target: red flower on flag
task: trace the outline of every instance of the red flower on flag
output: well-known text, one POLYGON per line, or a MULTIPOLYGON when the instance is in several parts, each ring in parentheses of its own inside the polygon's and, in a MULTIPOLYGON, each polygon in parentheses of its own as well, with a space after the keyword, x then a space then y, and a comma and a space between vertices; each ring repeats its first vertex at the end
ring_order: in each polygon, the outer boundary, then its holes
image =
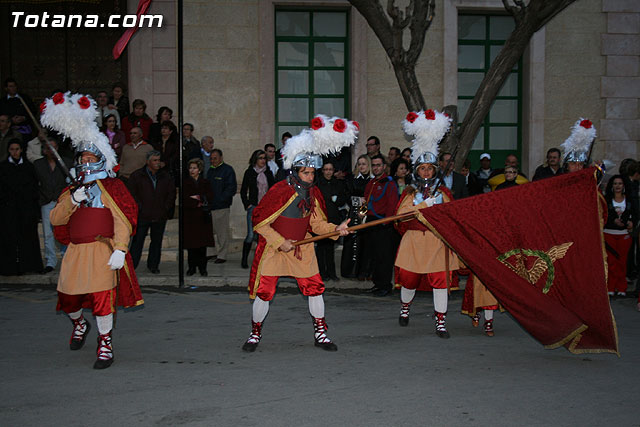
POLYGON ((317 130, 323 127, 324 127, 324 123, 321 117, 315 117, 311 122, 311 127, 313 130, 317 130))
POLYGON ((345 132, 347 126, 345 121, 341 119, 336 119, 333 126, 334 131, 341 133, 345 132))
POLYGON ((91 104, 89 99, 85 96, 82 97, 78 99, 78 105, 83 109, 87 109, 89 108, 91 104))
POLYGON ((57 105, 63 103, 65 99, 64 98, 64 94, 61 92, 59 92, 55 94, 52 99, 54 103, 55 104, 57 105))
POLYGON ((406 120, 411 123, 414 123, 415 121, 419 116, 414 112, 409 112, 407 115, 406 120))
POLYGON ((359 123, 356 121, 354 121, 352 122, 354 126, 355 126, 358 131, 360 130, 359 123))
POLYGON ((580 122, 580 126, 586 128, 584 129, 589 129, 592 127, 592 123, 590 120, 586 119, 585 119, 580 122))
POLYGON ((435 112, 431 109, 424 111, 425 118, 429 120, 435 120, 435 112))

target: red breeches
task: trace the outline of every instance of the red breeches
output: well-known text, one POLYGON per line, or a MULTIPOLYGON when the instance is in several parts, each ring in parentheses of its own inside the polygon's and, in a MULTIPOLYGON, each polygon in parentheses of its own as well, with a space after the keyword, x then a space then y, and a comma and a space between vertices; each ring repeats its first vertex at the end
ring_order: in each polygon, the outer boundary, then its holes
POLYGON ((71 313, 76 312, 83 308, 88 309, 92 309, 94 316, 105 316, 116 312, 116 288, 99 292, 85 294, 69 295, 58 291, 58 299, 57 310, 67 313, 71 313))
MULTIPOLYGON (((296 278, 297 283, 303 295, 308 296, 318 296, 323 294, 325 286, 319 273, 315 275, 307 278, 296 278)), ((279 276, 269 276, 261 275, 256 295, 261 299, 265 301, 270 301, 275 294, 277 282, 278 282, 279 276)))
MULTIPOLYGON (((421 283, 425 284, 435 289, 447 289, 447 275, 446 271, 422 274, 408 271, 401 268, 397 268, 396 283, 408 289, 417 289, 421 283)), ((451 272, 449 272, 449 278, 451 281, 451 272)))
POLYGON ((604 233, 605 240, 608 245, 615 250, 618 256, 617 257, 607 250, 608 276, 608 291, 612 292, 616 291, 621 292, 626 292, 627 286, 626 276, 627 266, 627 257, 632 241, 630 234, 620 235, 615 235, 604 233))

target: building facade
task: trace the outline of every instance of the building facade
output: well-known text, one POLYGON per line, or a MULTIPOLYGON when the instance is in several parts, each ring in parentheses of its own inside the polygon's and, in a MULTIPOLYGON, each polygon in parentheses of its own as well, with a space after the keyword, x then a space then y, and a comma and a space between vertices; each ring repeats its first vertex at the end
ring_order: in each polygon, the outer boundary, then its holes
MULTIPOLYGON (((297 132, 317 113, 342 115, 361 123, 361 135, 353 155, 364 153, 366 138, 372 134, 381 138, 383 154, 392 146, 403 148, 411 144, 402 134, 400 123, 407 113, 390 61, 365 19, 345 0, 184 0, 184 121, 195 124, 195 136, 211 135, 240 178, 247 166, 251 152, 269 142, 278 144, 283 131, 297 132)), ((599 132, 593 158, 607 158, 617 166, 624 157, 638 158, 640 134, 640 2, 636 0, 579 0, 560 13, 531 39, 529 46, 502 89, 475 142, 470 158, 475 165, 481 152, 493 153, 494 167, 501 167, 505 156, 512 152, 519 156, 522 170, 529 176, 545 158, 546 150, 565 141, 574 122, 581 117, 590 118, 599 132)), ((438 109, 455 103, 463 117, 478 84, 514 25, 501 0, 436 0, 436 10, 416 71, 427 106, 438 109)), ((167 105, 177 114, 177 33, 175 0, 154 0, 148 13, 164 15, 163 28, 138 30, 126 50, 126 80, 130 99, 143 98, 152 117, 160 106, 167 105)), ((239 222, 233 225, 237 237, 244 232, 241 203, 234 203, 239 222)), ((0 63, 3 77, 16 73, 6 61, 0 63)), ((125 2, 128 13, 135 13, 137 1, 125 2)))

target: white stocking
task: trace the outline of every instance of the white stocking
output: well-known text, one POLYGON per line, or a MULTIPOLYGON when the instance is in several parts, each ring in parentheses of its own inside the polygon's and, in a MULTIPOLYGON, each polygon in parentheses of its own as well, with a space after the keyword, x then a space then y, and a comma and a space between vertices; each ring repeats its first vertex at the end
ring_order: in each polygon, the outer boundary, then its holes
POLYGON ((405 304, 411 303, 414 298, 416 291, 415 289, 408 289, 404 287, 401 287, 401 302, 405 304))
POLYGON ((82 309, 81 309, 76 312, 70 313, 68 313, 68 315, 72 320, 76 320, 80 318, 82 315, 82 309))
POLYGON ((257 297, 256 297, 253 303, 252 310, 252 318, 253 322, 259 323, 263 322, 267 315, 269 310, 269 301, 265 301, 257 297))
POLYGON ((112 329, 113 325, 113 314, 108 314, 110 315, 102 316, 96 316, 96 320, 99 333, 102 335, 109 333, 112 329))
POLYGON ((434 308, 436 312, 445 313, 447 312, 448 298, 448 294, 447 289, 433 289, 434 308))
POLYGON ((317 296, 309 296, 308 298, 309 310, 311 314, 314 318, 325 318, 325 307, 322 295, 317 296))
POLYGON ((484 312, 485 320, 492 320, 494 316, 493 317, 494 311, 489 309, 485 309, 484 312))

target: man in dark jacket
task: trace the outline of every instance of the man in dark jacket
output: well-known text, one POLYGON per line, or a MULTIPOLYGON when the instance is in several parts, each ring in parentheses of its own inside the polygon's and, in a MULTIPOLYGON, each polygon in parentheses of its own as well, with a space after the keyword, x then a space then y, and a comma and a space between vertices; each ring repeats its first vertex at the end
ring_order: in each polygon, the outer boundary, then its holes
POLYGON ((139 207, 137 231, 133 239, 130 250, 135 269, 138 265, 147 234, 150 230, 151 240, 147 260, 147 267, 153 274, 158 274, 160 261, 163 236, 167 220, 173 217, 175 207, 176 191, 173 179, 166 170, 161 170, 160 160, 161 154, 157 149, 147 153, 147 164, 142 168, 137 170, 131 174, 128 184, 129 189, 139 207))
POLYGON ((218 264, 226 262, 229 239, 229 215, 233 197, 237 191, 237 185, 235 172, 231 166, 223 162, 223 152, 219 149, 213 149, 211 153, 211 166, 207 173, 207 180, 211 183, 214 195, 214 199, 210 202, 214 232, 218 236, 217 253, 217 258, 214 262, 218 264))
POLYGON ((12 124, 10 116, 6 114, 0 114, 0 161, 5 161, 8 157, 8 150, 9 142, 17 139, 25 152, 26 150, 22 135, 16 131, 11 127, 12 124))
POLYGON ((446 152, 439 155, 439 165, 442 176, 443 174, 442 184, 448 188, 452 192, 454 199, 461 199, 469 196, 469 193, 466 180, 464 176, 454 171, 453 170, 453 162, 449 163, 452 154, 446 152))
POLYGON ((538 166, 533 177, 533 181, 552 177, 563 174, 563 171, 561 165, 561 151, 557 148, 552 148, 547 151, 546 157, 547 161, 547 166, 542 165, 538 166))
POLYGON ((479 194, 483 194, 483 188, 479 183, 478 179, 476 175, 470 171, 471 162, 467 159, 466 159, 461 169, 461 175, 465 178, 468 192, 469 196, 477 195, 479 194))
MULTIPOLYGON (((338 225, 342 222, 339 209, 342 206, 346 204, 348 199, 346 186, 343 180, 339 179, 334 176, 335 170, 333 163, 325 162, 322 169, 322 175, 319 176, 317 185, 323 196, 327 210, 328 222, 338 225)), ((325 239, 317 242, 316 249, 316 254, 320 274, 323 280, 339 280, 336 274, 335 263, 335 241, 331 239, 325 239)))
MULTIPOLYGON (((50 145, 44 144, 44 157, 36 160, 34 166, 38 179, 42 224, 45 250, 46 266, 43 273, 48 273, 54 270, 57 264, 57 258, 56 249, 59 249, 63 256, 66 247, 62 246, 55 240, 50 220, 50 212, 55 206, 59 196, 67 185, 65 175, 57 161, 55 156, 49 146, 50 145)), ((58 146, 56 138, 48 137, 49 144, 57 150, 58 146)), ((71 167, 71 162, 63 160, 67 168, 71 167)))
MULTIPOLYGON (((22 135, 24 141, 28 141, 32 138, 35 127, 24 106, 23 101, 34 115, 38 112, 34 104, 29 96, 19 90, 15 79, 10 77, 4 80, 4 88, 6 95, 0 99, 0 114, 5 114, 10 117, 15 130, 22 135)), ((23 144, 23 151, 26 151, 26 146, 23 144)))

